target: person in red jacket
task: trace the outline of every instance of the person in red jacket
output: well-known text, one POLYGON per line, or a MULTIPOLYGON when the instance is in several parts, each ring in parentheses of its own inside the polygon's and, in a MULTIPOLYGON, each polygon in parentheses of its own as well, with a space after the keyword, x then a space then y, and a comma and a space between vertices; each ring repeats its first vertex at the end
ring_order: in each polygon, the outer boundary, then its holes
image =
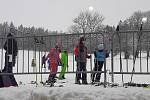
POLYGON ((48 80, 48 84, 50 82, 55 83, 55 81, 57 70, 58 65, 61 64, 61 60, 59 56, 60 52, 61 52, 59 46, 56 45, 55 48, 52 48, 47 56, 45 60, 47 60, 49 58, 51 66, 50 74, 48 80))

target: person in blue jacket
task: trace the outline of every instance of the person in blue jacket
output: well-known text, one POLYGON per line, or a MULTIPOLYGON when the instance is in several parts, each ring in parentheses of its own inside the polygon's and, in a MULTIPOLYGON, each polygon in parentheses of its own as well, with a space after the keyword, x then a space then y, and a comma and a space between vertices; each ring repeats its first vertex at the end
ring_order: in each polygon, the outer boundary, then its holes
MULTIPOLYGON (((109 57, 109 53, 106 49, 104 53, 104 44, 102 43, 98 45, 96 50, 94 52, 94 58, 95 56, 94 62, 95 66, 93 70, 94 71, 102 71, 103 66, 105 59, 105 58, 109 57)), ((92 83, 96 82, 100 82, 101 73, 97 72, 93 72, 95 73, 92 73, 91 78, 92 76, 92 83)))

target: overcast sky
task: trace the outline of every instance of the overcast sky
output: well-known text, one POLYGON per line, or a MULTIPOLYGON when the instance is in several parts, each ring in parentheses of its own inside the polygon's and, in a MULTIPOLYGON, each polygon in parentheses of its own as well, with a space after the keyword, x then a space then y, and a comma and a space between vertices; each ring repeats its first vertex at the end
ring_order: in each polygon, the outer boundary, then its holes
POLYGON ((123 20, 133 14, 133 12, 140 10, 143 11, 149 11, 150 9, 150 0, 0 0, 0 23, 5 21, 10 22, 12 21, 15 25, 16 26, 23 24, 23 26, 32 27, 30 26, 41 27, 46 28, 50 30, 59 30, 66 31, 69 26, 73 24, 72 22, 73 18, 77 17, 80 12, 83 11, 88 10, 89 6, 93 6, 94 10, 98 12, 104 16, 105 17, 104 24, 115 25, 120 21, 118 20, 123 20))

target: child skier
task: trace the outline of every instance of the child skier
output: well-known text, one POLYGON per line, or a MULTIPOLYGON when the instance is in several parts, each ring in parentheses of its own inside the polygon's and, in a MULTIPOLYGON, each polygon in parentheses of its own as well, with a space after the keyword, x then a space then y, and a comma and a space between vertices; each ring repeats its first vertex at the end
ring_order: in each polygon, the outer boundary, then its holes
POLYGON ((68 55, 67 50, 63 50, 61 55, 62 67, 61 73, 60 73, 59 77, 60 81, 61 79, 65 79, 64 74, 65 76, 66 69, 68 69, 68 55))
MULTIPOLYGON (((101 44, 99 44, 97 49, 95 50, 94 55, 95 59, 94 60, 95 67, 94 67, 93 71, 102 71, 103 63, 104 65, 105 58, 109 57, 109 53, 106 49, 104 52, 104 47, 103 43, 101 44)), ((92 79, 92 83, 99 82, 100 82, 101 73, 97 72, 95 72, 91 75, 92 79)))
MULTIPOLYGON (((61 60, 59 56, 60 52, 60 49, 56 44, 55 48, 52 48, 47 56, 45 60, 47 60, 49 58, 51 66, 50 74, 48 79, 48 83, 56 83, 55 82, 55 81, 57 70, 58 65, 61 64, 61 60)), ((52 85, 54 84, 50 84, 52 85)))

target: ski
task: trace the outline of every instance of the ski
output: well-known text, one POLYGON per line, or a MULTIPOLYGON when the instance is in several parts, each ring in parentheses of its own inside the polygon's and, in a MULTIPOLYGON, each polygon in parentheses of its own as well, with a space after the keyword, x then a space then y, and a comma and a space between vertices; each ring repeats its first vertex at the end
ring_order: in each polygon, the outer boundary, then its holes
POLYGON ((54 86, 48 85, 44 85, 44 87, 64 87, 64 85, 52 85, 54 86))
MULTIPOLYGON (((39 82, 45 87, 65 87, 61 84, 64 84, 62 83, 59 84, 58 82, 58 86, 57 83, 54 82, 56 82, 56 80, 53 82, 48 81, 44 82, 39 82), (53 85, 55 84, 56 84, 57 85, 53 85)), ((66 82, 65 81, 65 83, 66 83, 66 82)))
MULTIPOLYGON (((104 86, 105 83, 103 82, 93 82, 95 83, 91 83, 91 85, 98 86, 104 86)), ((109 86, 114 87, 118 87, 119 85, 120 84, 114 83, 113 84, 109 82, 106 82, 106 85, 109 86)))
POLYGON ((133 87, 138 87, 149 88, 150 86, 150 84, 147 84, 143 83, 145 84, 135 83, 131 82, 133 83, 129 82, 128 83, 124 83, 125 86, 128 87, 126 86, 133 87))
POLYGON ((45 87, 65 87, 61 84, 62 85, 54 85, 54 83, 52 82, 46 83, 48 82, 42 82, 44 83, 40 83, 45 87))
POLYGON ((32 81, 28 84, 37 84, 37 82, 36 81, 32 81))
MULTIPOLYGON (((139 45, 141 38, 142 34, 141 30, 142 32, 142 26, 141 24, 140 31, 138 34, 137 46, 134 54, 133 55, 133 65, 131 77, 130 83, 132 83, 133 75, 133 74, 135 71, 135 62, 137 58, 136 54, 138 51, 139 45)), ((134 43, 134 40, 133 41, 134 43)))

